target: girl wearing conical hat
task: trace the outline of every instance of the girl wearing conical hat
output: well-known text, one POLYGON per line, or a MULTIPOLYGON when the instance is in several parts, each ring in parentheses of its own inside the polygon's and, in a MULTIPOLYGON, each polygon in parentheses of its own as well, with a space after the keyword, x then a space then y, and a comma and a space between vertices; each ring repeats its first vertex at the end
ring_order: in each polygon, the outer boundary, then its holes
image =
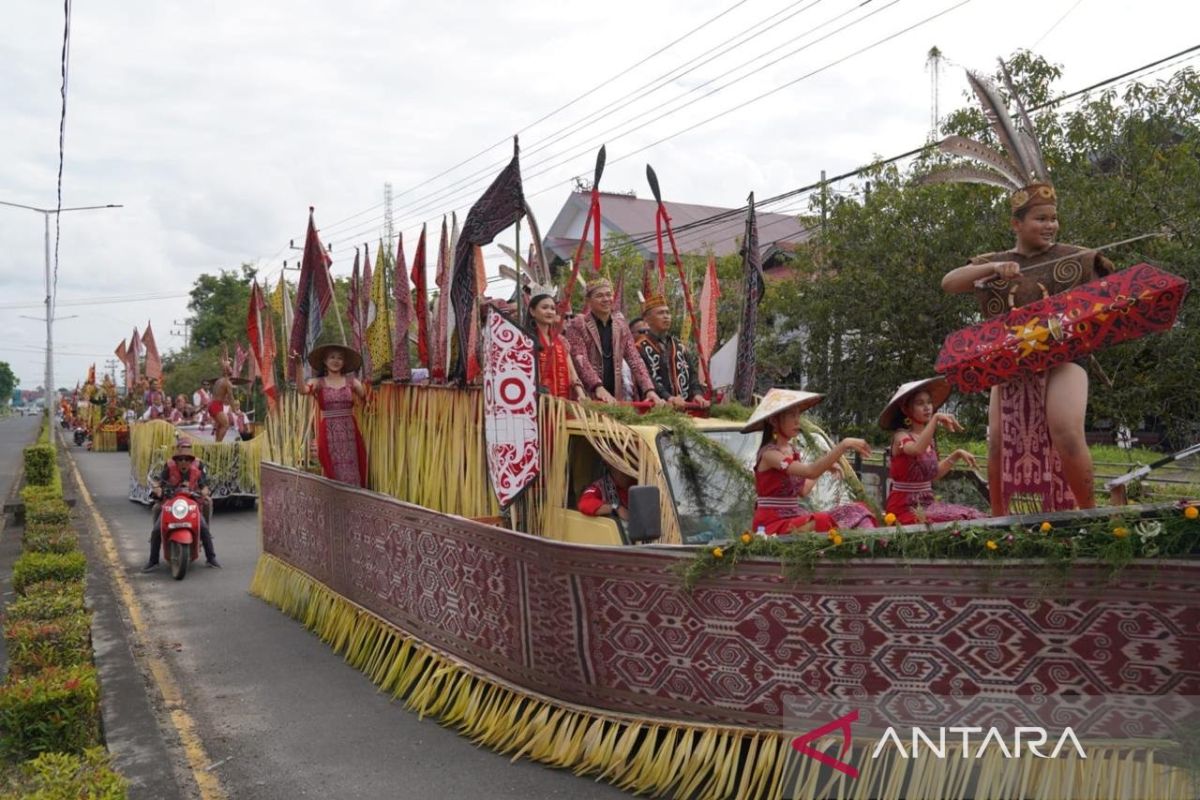
POLYGON ((827 531, 834 528, 876 527, 870 511, 860 503, 845 504, 827 512, 811 512, 801 505, 801 498, 808 494, 818 477, 836 468, 837 461, 850 450, 869 458, 871 451, 865 440, 855 438, 844 439, 821 457, 809 463, 791 443, 800 432, 803 412, 821 402, 824 396, 810 392, 771 388, 741 431, 746 432, 763 431, 762 445, 756 455, 755 472, 757 500, 752 527, 773 535, 807 531, 827 531))
POLYGON ((936 501, 931 485, 951 470, 956 462, 963 461, 973 468, 977 466, 974 456, 965 450, 957 449, 944 459, 939 460, 935 437, 938 426, 954 432, 963 429, 953 415, 937 411, 950 395, 950 387, 944 378, 939 377, 905 383, 895 393, 879 417, 880 428, 893 432, 889 469, 890 487, 886 503, 886 511, 894 515, 900 524, 930 523, 983 518, 983 514, 974 508, 936 501))
POLYGON ((317 441, 318 457, 325 477, 359 487, 366 487, 367 465, 365 444, 353 415, 354 398, 365 399, 366 390, 362 382, 348 373, 356 372, 363 363, 359 353, 347 346, 329 344, 315 348, 307 358, 316 375, 299 388, 300 394, 314 394, 320 413, 317 423, 317 441))
MULTIPOLYGON (((976 161, 986 168, 962 167, 941 170, 926 176, 926 182, 972 182, 1000 186, 1008 191, 1015 245, 1010 251, 980 255, 943 276, 942 287, 948 294, 975 292, 986 319, 1111 273, 1114 265, 1096 251, 1058 243, 1057 196, 1031 125, 1002 61, 1002 71, 1024 129, 1016 126, 995 86, 987 78, 968 72, 968 79, 1005 150, 1003 154, 982 143, 954 135, 938 143, 945 152, 976 161)), ((988 478, 993 515, 1094 507, 1093 464, 1083 431, 1088 395, 1088 375, 1082 363, 1061 363, 1044 373, 1022 375, 991 390, 988 432, 988 478)))

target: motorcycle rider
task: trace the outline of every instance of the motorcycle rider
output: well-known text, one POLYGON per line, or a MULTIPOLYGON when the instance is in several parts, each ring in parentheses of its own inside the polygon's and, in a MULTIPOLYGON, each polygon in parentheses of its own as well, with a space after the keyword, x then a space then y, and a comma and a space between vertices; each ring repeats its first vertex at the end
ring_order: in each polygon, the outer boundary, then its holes
POLYGON ((142 572, 150 572, 158 566, 161 547, 161 517, 163 509, 162 501, 165 494, 173 492, 181 486, 185 486, 193 492, 201 495, 200 535, 208 566, 216 568, 222 567, 217 560, 205 512, 212 506, 204 465, 193 454, 191 441, 179 438, 172 459, 165 464, 161 473, 152 480, 152 494, 157 500, 152 512, 153 521, 150 557, 142 572))

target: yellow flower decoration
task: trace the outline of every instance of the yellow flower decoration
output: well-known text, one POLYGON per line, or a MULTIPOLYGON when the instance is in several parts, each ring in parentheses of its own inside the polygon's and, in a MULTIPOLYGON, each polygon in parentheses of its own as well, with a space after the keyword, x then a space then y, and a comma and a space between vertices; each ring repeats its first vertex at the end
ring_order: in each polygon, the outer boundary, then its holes
POLYGON ((994 551, 998 549, 997 543, 993 540, 986 540, 986 548, 991 551, 994 551))
POLYGON ((750 544, 752 540, 752 535, 748 532, 744 532, 740 537, 742 544, 750 544))
POLYGON ((1040 531, 1044 533, 1049 533, 1053 528, 1052 524, 1048 521, 1044 521, 1040 527, 1040 531))
POLYGON ((842 536, 835 531, 831 532, 830 540, 834 546, 838 546, 842 544, 844 540, 842 536))
POLYGON ((714 559, 722 559, 724 556, 724 550, 720 547, 714 547, 711 552, 714 559))
POLYGON ((895 524, 897 519, 896 514, 889 512, 884 515, 884 521, 885 525, 890 526, 895 524))
POLYGON ((1127 528, 1123 527, 1117 527, 1113 529, 1112 534, 1115 538, 1120 539, 1127 537, 1129 532, 1127 528))
POLYGON ((1196 520, 1200 515, 1200 510, 1195 506, 1189 506, 1184 511, 1185 518, 1189 520, 1196 520))

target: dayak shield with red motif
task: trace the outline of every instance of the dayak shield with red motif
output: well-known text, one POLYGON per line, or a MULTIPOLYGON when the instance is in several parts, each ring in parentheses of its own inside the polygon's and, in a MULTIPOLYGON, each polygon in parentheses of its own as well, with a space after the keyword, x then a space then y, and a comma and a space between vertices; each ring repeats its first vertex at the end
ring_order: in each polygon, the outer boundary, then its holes
POLYGON ((978 392, 1006 382, 1019 375, 1040 373, 1109 346, 1171 328, 1188 287, 1187 281, 1143 262, 1124 270, 1012 310, 1003 315, 952 333, 946 338, 934 368, 962 392, 978 392))
POLYGON ((500 506, 506 509, 539 474, 540 438, 537 421, 538 399, 536 372, 536 356, 533 339, 502 314, 490 309, 485 325, 483 376, 483 398, 487 464, 492 485, 500 506))

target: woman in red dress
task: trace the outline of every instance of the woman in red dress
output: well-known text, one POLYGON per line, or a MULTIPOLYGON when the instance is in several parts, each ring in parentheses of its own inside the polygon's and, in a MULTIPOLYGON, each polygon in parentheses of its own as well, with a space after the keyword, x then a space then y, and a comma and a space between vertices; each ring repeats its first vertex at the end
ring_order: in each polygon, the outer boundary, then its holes
POLYGON ((803 412, 821 402, 824 396, 808 392, 771 388, 741 432, 763 431, 763 443, 756 456, 755 473, 757 501, 752 527, 773 535, 805 531, 827 531, 833 528, 876 527, 869 508, 859 503, 846 504, 826 512, 810 512, 799 503, 821 475, 837 469, 837 462, 847 451, 855 451, 867 457, 871 454, 870 446, 860 438, 845 438, 817 460, 808 463, 791 443, 800 432, 803 412))
POLYGON ((559 327, 557 306, 553 290, 534 286, 529 303, 530 332, 535 338, 538 363, 538 385, 551 395, 582 402, 588 399, 583 386, 576 373, 569 349, 559 327))
POLYGON ((366 390, 362 382, 346 373, 358 371, 363 361, 356 351, 341 345, 324 345, 314 349, 307 357, 317 376, 307 381, 299 390, 301 394, 313 394, 320 410, 317 423, 317 441, 318 457, 326 478, 361 487, 366 487, 367 467, 365 444, 353 415, 354 397, 365 398, 366 390))
POLYGON ((952 415, 937 411, 950 395, 950 388, 945 379, 939 377, 906 383, 899 388, 880 415, 879 424, 884 430, 893 431, 889 472, 891 484, 886 503, 886 511, 894 515, 900 524, 930 523, 983 518, 983 514, 974 508, 936 501, 931 484, 948 473, 956 462, 963 461, 973 468, 978 467, 974 456, 965 450, 959 449, 939 461, 935 438, 936 431, 939 426, 951 431, 961 431, 962 427, 952 415))

